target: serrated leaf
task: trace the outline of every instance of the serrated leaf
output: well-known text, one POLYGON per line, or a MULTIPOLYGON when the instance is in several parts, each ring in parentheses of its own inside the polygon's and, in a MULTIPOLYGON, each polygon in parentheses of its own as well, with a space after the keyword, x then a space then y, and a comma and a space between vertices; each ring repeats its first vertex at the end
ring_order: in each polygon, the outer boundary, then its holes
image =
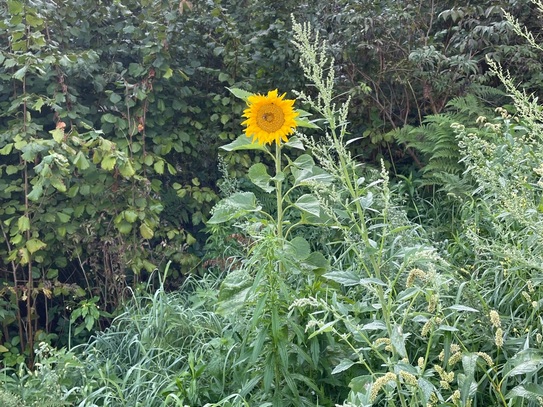
POLYGON ((305 148, 299 137, 295 136, 293 136, 289 138, 287 142, 283 144, 284 146, 293 148, 306 151, 305 150, 305 148))
POLYGON ((33 186, 32 191, 27 195, 28 199, 34 202, 38 201, 42 195, 43 193, 43 188, 42 183, 37 183, 37 184, 33 186))
POLYGON ((227 88, 233 95, 242 100, 247 101, 248 97, 254 94, 238 88, 227 88))
POLYGON ((253 165, 249 168, 248 175, 251 181, 257 186, 269 194, 275 190, 274 186, 270 185, 271 177, 267 172, 267 169, 265 165, 261 163, 258 163, 253 165))
POLYGON ((297 260, 300 261, 304 260, 308 258, 311 252, 310 244, 307 240, 302 237, 298 236, 288 242, 288 246, 290 254, 297 260))
POLYGON ((234 151, 249 150, 253 150, 268 151, 267 147, 258 143, 253 143, 251 139, 244 135, 240 135, 237 139, 230 143, 226 145, 219 147, 226 151, 234 151))
POLYGON ((119 171, 124 178, 129 178, 135 175, 135 171, 130 161, 126 161, 119 165, 119 171))
POLYGON ((111 155, 104 156, 101 162, 101 166, 104 170, 108 171, 112 171, 114 169, 116 161, 116 157, 111 155))
POLYGON ((318 200, 315 196, 308 194, 304 194, 299 198, 294 205, 297 208, 318 217, 320 214, 320 208, 321 210, 320 204, 318 200))
POLYGON ((67 190, 67 188, 62 179, 59 178, 55 176, 54 176, 50 178, 50 182, 52 186, 60 192, 66 192, 67 190))
POLYGON ((59 144, 63 142, 64 138, 64 131, 62 128, 58 128, 58 129, 51 130, 50 132, 54 140, 59 144))
POLYGON ((26 65, 19 69, 12 75, 13 79, 20 80, 22 80, 25 75, 27 70, 28 70, 28 66, 26 65))
POLYGON ((298 117, 295 119, 296 125, 296 126, 300 127, 316 129, 320 129, 321 128, 314 123, 315 122, 310 121, 306 118, 302 117, 298 117))
POLYGON ((80 170, 84 170, 88 169, 90 165, 87 158, 83 152, 79 151, 74 158, 74 165, 80 170))
POLYGON ((238 269, 228 274, 223 281, 220 286, 218 302, 216 312, 221 315, 227 315, 240 309, 244 305, 253 283, 253 278, 246 270, 238 269))
POLYGON ((25 245, 28 250, 30 254, 32 254, 39 250, 45 248, 47 245, 45 243, 38 239, 33 238, 33 239, 28 240, 25 245))
POLYGON ((57 212, 56 214, 58 218, 61 223, 66 223, 70 221, 71 217, 71 216, 62 212, 57 212))
POLYGON ((30 231, 30 220, 26 215, 19 217, 17 224, 19 233, 28 231, 29 229, 30 231))

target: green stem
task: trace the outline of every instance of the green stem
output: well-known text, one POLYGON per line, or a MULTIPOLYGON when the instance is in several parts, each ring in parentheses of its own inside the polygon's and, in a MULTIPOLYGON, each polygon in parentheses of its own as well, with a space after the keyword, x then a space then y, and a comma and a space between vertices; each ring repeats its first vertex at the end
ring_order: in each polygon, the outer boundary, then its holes
POLYGON ((283 205, 282 198, 283 200, 282 191, 282 177, 280 176, 282 168, 281 163, 281 142, 280 140, 276 142, 275 159, 275 185, 276 189, 277 209, 277 236, 281 241, 283 237, 283 205))

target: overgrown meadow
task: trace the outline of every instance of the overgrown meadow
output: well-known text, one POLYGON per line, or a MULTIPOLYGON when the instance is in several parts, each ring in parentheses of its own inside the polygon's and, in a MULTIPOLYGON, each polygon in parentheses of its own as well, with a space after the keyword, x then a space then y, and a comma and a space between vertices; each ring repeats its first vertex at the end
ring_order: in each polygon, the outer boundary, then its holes
MULTIPOLYGON (((59 33, 29 3, 11 0, 5 6, 2 29, 10 32, 10 52, 0 54, 3 93, 11 80, 17 83, 15 94, 1 99, 0 168, 0 269, 3 285, 0 300, 1 338, 0 405, 9 407, 46 406, 207 406, 403 406, 543 406, 543 271, 543 111, 536 94, 528 92, 491 52, 481 59, 496 84, 450 98, 440 109, 418 109, 420 121, 389 127, 380 134, 357 131, 358 97, 376 97, 372 80, 345 91, 331 44, 319 28, 292 12, 288 34, 289 53, 303 77, 293 90, 284 88, 288 81, 266 84, 264 69, 259 75, 266 89, 251 89, 223 76, 221 91, 201 106, 162 106, 162 115, 151 116, 152 107, 162 105, 153 92, 171 78, 181 81, 167 91, 202 95, 180 83, 193 74, 173 65, 177 50, 155 49, 156 39, 139 38, 143 59, 155 61, 151 72, 135 62, 105 81, 103 90, 74 91, 69 78, 98 75, 93 66, 102 56, 84 47, 85 37, 52 43, 50 37, 59 33), (174 127, 174 117, 187 113, 187 127, 206 133, 217 132, 218 162, 208 175, 205 139, 174 127), (375 144, 390 139, 406 153, 398 161, 390 146, 381 151, 375 144), (102 112, 87 110, 84 100, 101 93, 102 112), (100 113, 101 128, 81 117, 100 113), (373 136, 372 159, 360 152, 373 136), (68 42, 75 41, 78 52, 63 54, 68 42), (123 75, 129 72, 141 80, 130 84, 123 75), (216 174, 217 186, 200 183, 216 174), (174 150, 188 161, 174 160, 174 150), (410 156, 415 167, 403 166, 410 156)), ((512 15, 504 13, 508 29, 522 38, 535 55, 543 50, 535 37, 512 15)), ((178 35, 174 15, 167 14, 160 42, 178 35)), ((190 17, 198 6, 183 0, 173 12, 190 17)), ((213 21, 234 27, 225 10, 217 6, 213 21)), ((145 22, 118 5, 125 18, 134 18, 134 37, 145 22)), ((420 63, 423 54, 414 52, 411 60, 420 63)), ((543 13, 543 3, 534 0, 534 7, 543 13)), ((278 65, 269 70, 288 76, 278 65)))

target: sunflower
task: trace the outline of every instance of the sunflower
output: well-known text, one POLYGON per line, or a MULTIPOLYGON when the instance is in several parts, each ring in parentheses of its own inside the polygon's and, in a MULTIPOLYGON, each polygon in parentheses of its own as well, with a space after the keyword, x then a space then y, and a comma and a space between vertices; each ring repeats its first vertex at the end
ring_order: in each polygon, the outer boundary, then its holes
POLYGON ((300 114, 293 109, 294 100, 283 99, 286 94, 279 96, 277 89, 268 92, 267 96, 257 94, 249 96, 247 100, 248 107, 244 112, 243 117, 248 118, 241 124, 247 126, 245 130, 246 137, 253 137, 253 142, 260 144, 270 144, 275 141, 277 143, 288 140, 287 136, 293 133, 296 123, 295 118, 300 114))

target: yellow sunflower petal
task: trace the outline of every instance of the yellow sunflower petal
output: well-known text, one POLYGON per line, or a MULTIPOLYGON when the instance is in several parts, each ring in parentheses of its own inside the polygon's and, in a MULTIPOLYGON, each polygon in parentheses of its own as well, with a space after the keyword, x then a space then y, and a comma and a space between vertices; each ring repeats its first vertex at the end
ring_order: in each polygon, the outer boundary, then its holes
POLYGON ((257 94, 249 96, 247 100, 248 108, 244 110, 243 117, 248 118, 241 124, 246 126, 245 133, 248 137, 252 137, 254 142, 261 144, 270 144, 273 142, 288 141, 288 136, 293 133, 296 123, 295 118, 300 114, 293 109, 294 100, 284 99, 286 93, 278 97, 278 89, 267 92, 267 96, 257 94))

